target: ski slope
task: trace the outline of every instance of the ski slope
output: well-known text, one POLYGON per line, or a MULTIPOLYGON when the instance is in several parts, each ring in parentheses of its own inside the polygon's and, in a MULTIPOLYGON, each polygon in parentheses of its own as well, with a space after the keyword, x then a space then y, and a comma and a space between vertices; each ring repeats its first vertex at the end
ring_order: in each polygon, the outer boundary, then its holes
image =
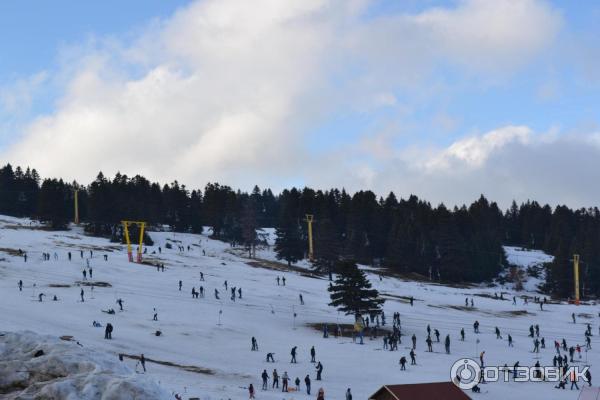
MULTIPOLYGON (((45 231, 29 220, 0 216, 0 331, 30 330, 55 337, 69 335, 87 348, 118 360, 119 353, 134 357, 144 352, 145 357, 162 363, 147 362, 146 378, 151 379, 167 394, 156 398, 173 398, 174 393, 206 400, 248 398, 247 386, 253 382, 258 399, 273 400, 314 398, 319 387, 324 388, 327 399, 343 399, 346 388, 351 388, 355 399, 365 399, 383 384, 447 381, 452 364, 461 357, 477 358, 484 350, 486 365, 533 365, 538 359, 542 365, 551 365, 554 353, 553 340, 565 338, 569 345, 584 344, 585 323, 593 326, 592 350, 576 363, 590 365, 593 377, 596 365, 600 365, 598 307, 591 305, 548 304, 542 312, 532 300, 526 306, 521 299, 512 305, 512 293, 504 291, 504 302, 492 296, 502 288, 478 286, 445 286, 433 283, 408 281, 369 273, 371 281, 387 300, 384 307, 389 326, 394 312, 401 313, 403 340, 397 352, 383 351, 381 337, 375 340, 365 339, 364 345, 353 343, 350 337, 334 338, 332 328, 328 339, 309 324, 352 324, 353 317, 341 315, 328 305, 327 280, 309 276, 300 268, 288 271, 284 265, 276 264, 271 249, 260 250, 256 255, 266 260, 262 265, 245 258, 242 250, 203 235, 149 232, 155 243, 144 257, 146 261, 165 264, 165 272, 160 272, 153 266, 128 262, 125 247, 104 239, 85 236, 80 228, 57 232, 45 231), (265 368, 271 374, 275 367, 281 376, 286 370, 292 381, 299 376, 302 392, 262 391, 260 375, 265 368), (434 353, 425 352, 426 327, 440 330, 442 342, 447 333, 451 335, 451 355, 444 354, 443 343, 434 343, 434 353), (537 355, 532 353, 533 342, 527 335, 530 324, 539 324, 548 346, 537 355), (403 355, 408 357, 410 336, 417 335, 417 365, 400 372, 398 360, 403 355), (79 286, 87 258, 93 270, 93 282, 107 282, 110 287, 79 286), (323 382, 315 381, 315 365, 310 363, 309 348, 315 346, 317 358, 324 365, 323 382), (114 326, 113 340, 104 340, 104 329, 91 326, 94 319, 104 325, 109 322, 114 326), (243 297, 233 302, 224 287, 225 279, 230 286, 242 287, 243 297), (311 376, 313 395, 304 394, 304 377, 311 376), (204 286, 205 298, 193 299, 190 290, 204 286), (298 364, 290 364, 290 349, 298 345, 298 364), (480 322, 481 334, 475 336, 471 326, 476 319, 480 322), (252 335, 258 340, 259 351, 250 352, 252 335), (266 352, 275 352, 275 363, 265 363, 266 352), (474 299, 475 308, 464 308, 465 298, 474 299), (509 333, 514 337, 514 348, 508 348, 506 338, 509 333), (28 262, 14 252, 19 249, 28 252, 28 262), (501 329, 504 339, 497 340, 494 333, 496 325, 501 329), (458 341, 460 328, 466 331, 466 342, 458 341), (276 278, 286 276, 286 286, 277 285, 276 278), (124 311, 120 312, 116 301, 120 297, 124 302, 124 311), (51 253, 50 261, 43 261, 42 252, 51 253), (17 282, 21 279, 25 285, 22 292, 18 291, 17 282), (410 296, 416 298, 412 308, 405 298, 410 296), (85 291, 84 302, 79 301, 81 287, 85 291), (117 310, 113 316, 103 312, 109 308, 117 310), (576 325, 571 320, 572 311, 578 315, 576 325), (220 301, 214 298, 214 289, 220 291, 220 301), (41 303, 37 296, 41 291, 46 295, 41 303), (165 249, 166 242, 174 243, 173 249, 165 249), (299 294, 303 295, 305 305, 299 305, 299 294), (158 314, 158 321, 153 321, 154 307, 158 314), (73 254, 71 262, 66 258, 69 251, 73 254), (155 330, 161 330, 162 336, 154 336, 155 330), (55 294, 59 301, 50 301, 55 294)), ((511 383, 482 384, 482 393, 468 396, 485 399, 577 399, 579 392, 554 389, 551 383, 511 383)), ((123 362, 131 371, 136 369, 136 360, 126 357, 123 362)))

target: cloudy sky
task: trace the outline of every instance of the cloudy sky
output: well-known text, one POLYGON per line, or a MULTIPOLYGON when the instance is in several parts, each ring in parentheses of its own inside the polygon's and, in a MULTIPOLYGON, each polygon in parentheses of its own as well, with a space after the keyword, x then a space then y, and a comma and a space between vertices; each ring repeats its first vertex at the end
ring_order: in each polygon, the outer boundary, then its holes
POLYGON ((402 197, 415 193, 433 202, 453 205, 471 201, 482 193, 506 207, 512 199, 578 206, 599 206, 600 192, 600 23, 600 3, 595 1, 495 0, 436 1, 432 0, 202 0, 198 1, 106 0, 100 2, 7 0, 0 2, 0 161, 37 168, 41 175, 89 183, 99 172, 139 174, 160 182, 181 181, 191 188, 201 188, 210 180, 247 190, 256 184, 277 190, 294 185, 321 188, 371 189, 383 195, 391 190, 402 197))

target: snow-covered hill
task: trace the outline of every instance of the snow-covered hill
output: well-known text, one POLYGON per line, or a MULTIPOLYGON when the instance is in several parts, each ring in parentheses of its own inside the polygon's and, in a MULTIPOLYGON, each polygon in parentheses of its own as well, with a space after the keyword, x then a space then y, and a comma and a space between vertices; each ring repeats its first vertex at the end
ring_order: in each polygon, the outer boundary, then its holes
MULTIPOLYGON (((85 236, 79 227, 65 232, 46 232, 30 221, 0 216, 0 331, 34 330, 38 333, 55 337, 70 335, 86 348, 102 353, 118 362, 117 354, 125 354, 123 364, 135 370, 138 356, 143 352, 148 360, 146 378, 151 379, 171 397, 173 393, 207 400, 248 398, 247 387, 251 382, 257 390, 257 398, 267 400, 308 399, 302 382, 302 392, 260 391, 262 370, 287 372, 293 380, 309 374, 313 382, 313 394, 322 385, 328 399, 342 399, 347 388, 351 387, 355 399, 364 399, 383 384, 408 383, 449 380, 450 367, 458 359, 465 356, 477 358, 484 349, 486 364, 532 365, 539 359, 542 364, 551 364, 554 353, 552 340, 565 338, 569 345, 584 344, 585 323, 592 323, 594 333, 598 332, 598 309, 593 305, 548 304, 543 311, 531 301, 525 305, 519 296, 516 306, 512 301, 513 293, 504 292, 504 300, 496 300, 493 295, 499 288, 448 286, 403 280, 369 273, 372 284, 386 297, 385 311, 389 325, 393 312, 401 312, 403 343, 397 352, 383 351, 381 337, 358 345, 349 337, 323 338, 319 327, 328 322, 332 333, 336 324, 351 324, 353 320, 328 306, 327 280, 312 277, 301 268, 290 269, 276 262, 271 250, 265 249, 257 253, 265 261, 244 259, 244 252, 202 235, 150 232, 155 244, 145 256, 146 262, 165 265, 164 273, 151 265, 128 263, 124 246, 85 236), (449 333, 452 340, 450 356, 445 354, 441 343, 434 343, 434 353, 425 352, 426 327, 440 330, 442 340, 449 333), (417 335, 417 365, 400 372, 398 361, 401 355, 408 356, 410 337, 417 335), (539 355, 531 353, 533 347, 527 328, 538 323, 548 345, 539 355), (315 365, 310 362, 309 349, 315 345, 317 357, 324 365, 323 382, 315 381, 315 365), (104 340, 104 327, 109 322, 114 325, 113 340, 104 340), (233 286, 242 289, 242 298, 231 301, 229 289, 233 286), (298 364, 290 364, 290 349, 298 345, 298 364), (93 279, 84 280, 82 272, 88 264, 93 268, 93 279), (190 291, 204 287, 205 298, 193 299, 190 291), (480 321, 481 335, 472 334, 472 323, 480 321), (252 336, 258 340, 259 352, 250 351, 252 336), (509 349, 506 340, 508 332, 514 337, 515 346, 509 349), (266 352, 275 353, 275 364, 266 362, 266 352), (503 340, 497 339, 493 331, 497 325, 503 333, 503 340), (458 341, 460 328, 466 330, 466 341, 458 341), (465 307, 465 298, 474 299, 475 307, 465 307), (571 321, 571 312, 579 314, 577 324, 571 321), (286 284, 277 285, 277 277, 286 277, 286 284), (120 312, 116 300, 123 299, 124 310, 120 312), (19 248, 28 254, 27 262, 18 252, 19 248), (22 292, 16 286, 20 279, 25 284, 22 292), (411 295, 416 299, 412 308, 407 300, 411 295), (50 253, 50 260, 44 262, 42 253, 50 253), (91 326, 94 320, 103 324, 101 328, 91 326), (117 310, 114 315, 104 313, 110 308, 117 310), (44 293, 43 302, 38 301, 39 293, 44 293), (159 320, 153 321, 154 307, 159 320), (80 298, 81 288, 84 292, 84 303, 80 298), (300 306, 300 293, 306 303, 300 306), (166 250, 166 242, 175 246, 166 250)), ((490 399, 549 399, 554 398, 577 399, 577 392, 555 390, 552 383, 510 383, 485 384, 484 393, 472 397, 490 399)), ((587 359, 595 375, 594 365, 600 365, 596 334, 592 340, 592 350, 576 360, 580 365, 587 359)))

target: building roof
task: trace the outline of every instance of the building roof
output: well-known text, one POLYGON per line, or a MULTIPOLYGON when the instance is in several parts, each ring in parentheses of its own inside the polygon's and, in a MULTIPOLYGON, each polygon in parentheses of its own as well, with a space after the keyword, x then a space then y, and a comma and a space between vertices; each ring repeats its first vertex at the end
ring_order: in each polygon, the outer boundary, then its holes
POLYGON ((382 395, 382 391, 386 392, 394 398, 400 400, 429 400, 433 399, 456 400, 470 400, 470 397, 466 395, 463 391, 451 382, 440 382, 413 384, 389 385, 382 386, 379 390, 369 397, 369 399, 377 399, 378 395, 382 395))

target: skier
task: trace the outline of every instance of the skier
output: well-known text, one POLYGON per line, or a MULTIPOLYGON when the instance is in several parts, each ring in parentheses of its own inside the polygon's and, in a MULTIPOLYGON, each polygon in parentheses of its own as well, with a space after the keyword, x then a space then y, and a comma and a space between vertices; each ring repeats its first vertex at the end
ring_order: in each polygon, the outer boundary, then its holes
POLYGON ((311 359, 311 363, 315 363, 316 362, 315 360, 316 352, 314 346, 312 346, 310 350, 311 359))
POLYGON ((157 321, 158 320, 157 317, 157 313, 156 308, 153 308, 154 313, 153 316, 153 321, 157 321))
POLYGON ((80 292, 81 302, 84 302, 84 292, 83 287, 80 292))
POLYGON ((511 335, 509 333, 508 338, 508 346, 510 347, 514 347, 513 344, 513 340, 511 335))
POLYGON ((412 307, 414 303, 414 298, 412 295, 410 298, 410 306, 412 307))
POLYGON ((19 291, 22 291, 23 285, 23 284, 22 280, 19 280, 18 285, 19 291))
POLYGON ((225 280, 223 286, 224 286, 226 291, 228 290, 228 284, 227 280, 225 280))
POLYGON ((116 302, 119 306, 120 307, 120 311, 123 311, 123 301, 120 297, 116 302))
POLYGON ((202 298, 204 298, 204 290, 203 286, 200 286, 199 289, 199 296, 202 298))
POLYGON ((42 302, 42 297, 46 295, 44 293, 40 293, 38 296, 39 302, 42 302))
POLYGON ((309 375, 307 374, 304 380, 306 388, 307 394, 308 395, 310 395, 311 381, 309 375))
POLYGON ((238 298, 241 299, 242 299, 242 288, 238 288, 238 298))
POLYGON ((291 350, 291 363, 297 363, 296 358, 296 356, 297 346, 294 346, 291 350))
POLYGON ((87 280, 87 273, 85 269, 83 270, 82 271, 83 279, 86 280, 87 280))
POLYGON ((264 369, 262 375, 261 373, 262 381, 262 390, 267 390, 268 386, 268 379, 269 377, 267 372, 266 369, 264 369))
POLYGON ((500 331, 498 327, 495 327, 496 339, 502 339, 502 337, 500 333, 500 331))
POLYGON ((281 277, 277 276, 276 280, 277 282, 278 287, 280 284, 280 278, 281 277))
POLYGON ((513 296, 513 305, 516 305, 516 298, 517 297, 513 296))
POLYGON ((300 304, 303 305, 304 305, 303 297, 302 294, 299 294, 300 304))
POLYGON ((464 328, 461 328, 460 334, 461 336, 461 341, 464 341, 465 337, 465 333, 464 328))
POLYGON ((215 297, 218 301, 220 299, 219 296, 219 292, 215 287, 214 292, 215 297))
POLYGON ((144 372, 146 372, 145 362, 145 358, 143 352, 140 357, 140 362, 144 372))
POLYGON ((204 277, 203 272, 200 272, 200 281, 204 281, 204 277))
POLYGON ((440 340, 440 333, 437 328, 436 330, 435 328, 434 333, 436 337, 436 342, 438 342, 439 344, 440 340))
POLYGON ((282 278, 282 284, 284 287, 286 283, 286 279, 285 276, 283 277, 282 278))
POLYGON ((249 392, 249 399, 255 399, 255 391, 252 383, 250 383, 248 388, 249 392))
POLYGON ((71 261, 72 255, 70 251, 68 253, 68 261, 71 261))
POLYGON ((274 353, 269 352, 268 354, 267 352, 266 359, 267 364, 269 362, 274 362, 272 363, 276 362, 274 360, 274 356, 273 358, 274 353))
POLYGON ((411 349, 411 350, 409 354, 411 358, 411 365, 416 365, 416 354, 414 350, 415 349, 411 349))
POLYGON ((251 351, 258 351, 258 347, 256 338, 253 336, 251 339, 251 351))
POLYGON ((539 353, 539 345, 540 343, 538 339, 536 338, 534 341, 534 347, 533 352, 535 353, 539 353))
POLYGON ((576 318, 574 313, 572 313, 572 320, 575 325, 576 322, 576 318))
POLYGON ((446 354, 450 354, 450 337, 451 336, 447 335, 445 341, 445 346, 446 354))
POLYGON ((476 320, 473 325, 474 331, 474 333, 478 334, 479 332, 479 322, 476 320))
POLYGON ((90 279, 93 279, 93 270, 90 266, 89 269, 89 271, 88 269, 90 279))
POLYGON ((317 380, 321 381, 321 376, 323 369, 323 367, 320 361, 319 361, 316 367, 317 373, 316 381, 317 380))
POLYGON ((399 364, 400 362, 401 368, 400 370, 406 370, 406 366, 405 368, 406 362, 406 357, 402 356, 400 359, 399 364))
POLYGON ((412 348, 415 349, 416 347, 416 336, 414 333, 412 336, 412 344, 413 344, 412 348))
POLYGON ((179 291, 183 290, 182 289, 182 282, 180 279, 178 285, 179 283, 179 291))
POLYGON ((105 263, 108 259, 108 255, 106 254, 105 254, 103 256, 105 263))
POLYGON ((484 359, 485 351, 482 351, 480 354, 480 365, 483 369, 484 365, 484 359))

